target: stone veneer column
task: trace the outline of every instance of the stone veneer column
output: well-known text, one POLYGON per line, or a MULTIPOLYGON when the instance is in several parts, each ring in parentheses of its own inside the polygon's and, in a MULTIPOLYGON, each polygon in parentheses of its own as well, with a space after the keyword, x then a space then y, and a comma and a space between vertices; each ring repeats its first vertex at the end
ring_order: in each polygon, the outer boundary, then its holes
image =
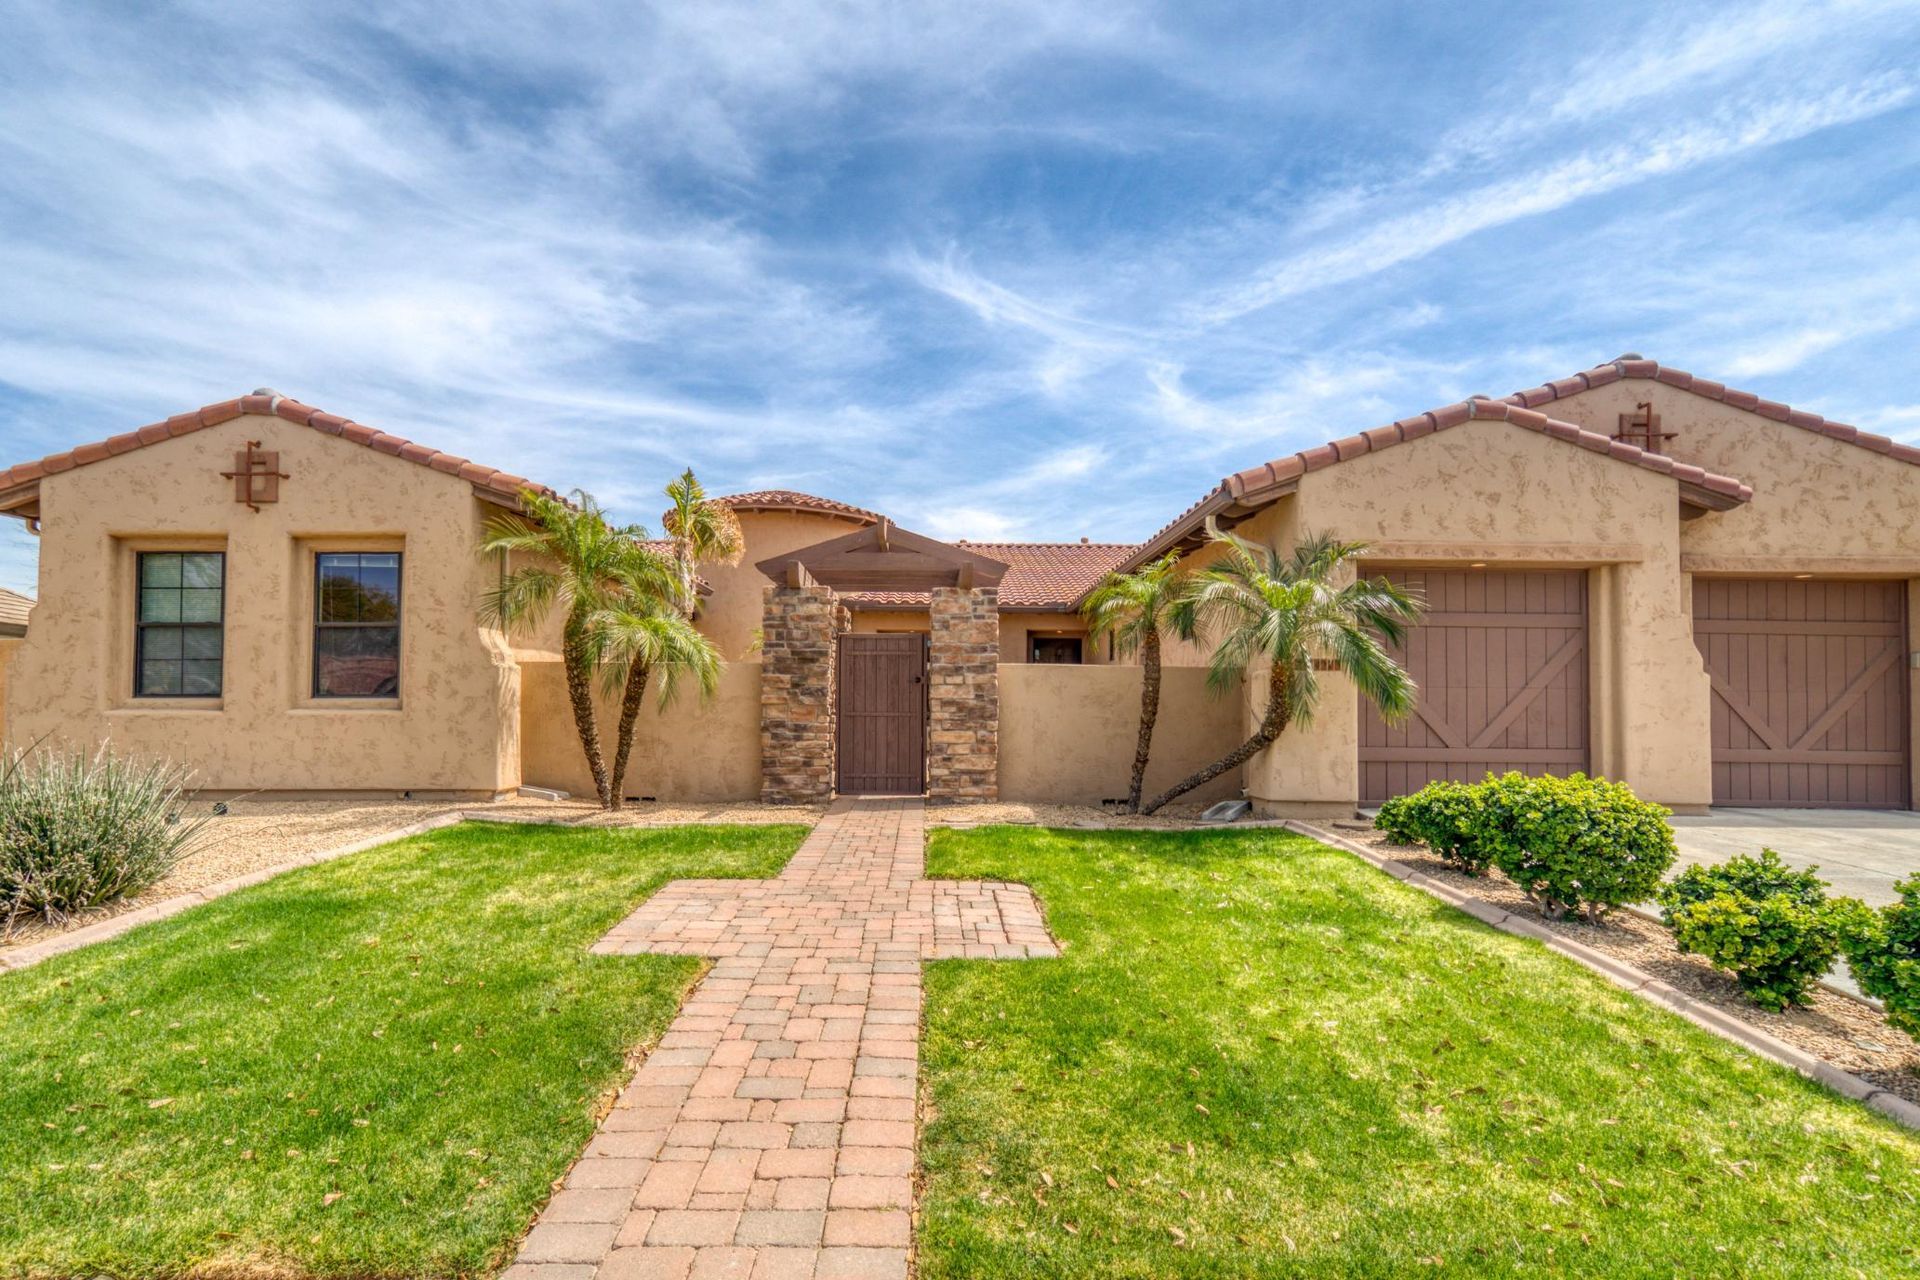
POLYGON ((766 590, 762 638, 762 776, 761 799, 776 804, 820 803, 832 799, 835 780, 835 697, 836 641, 845 613, 831 588, 774 586, 766 590))
POLYGON ((997 588, 937 588, 931 592, 930 612, 928 789, 932 798, 983 801, 997 800, 999 616, 997 588))

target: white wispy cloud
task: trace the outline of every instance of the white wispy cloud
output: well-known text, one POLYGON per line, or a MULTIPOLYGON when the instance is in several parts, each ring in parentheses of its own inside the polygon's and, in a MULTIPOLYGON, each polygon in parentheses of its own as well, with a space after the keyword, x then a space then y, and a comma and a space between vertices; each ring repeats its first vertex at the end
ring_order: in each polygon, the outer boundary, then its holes
POLYGON ((1726 113, 1627 144, 1592 149, 1537 171, 1436 199, 1412 212, 1383 218, 1355 234, 1294 252, 1266 266, 1252 281, 1211 296, 1193 310, 1194 319, 1205 326, 1223 324, 1291 297, 1375 274, 1425 256, 1477 233, 1552 211, 1644 181, 1807 136, 1819 130, 1879 116, 1912 102, 1916 87, 1908 76, 1887 74, 1866 83, 1833 89, 1811 99, 1777 101, 1756 105, 1750 112, 1726 113))
MULTIPOLYGON (((274 8, 118 9, 15 0, 0 49, 0 463, 47 452, 261 384, 564 487, 584 483, 630 518, 654 520, 664 475, 692 462, 714 489, 795 485, 879 508, 937 535, 1139 538, 1228 471, 1474 392, 1500 393, 1634 348, 1895 434, 1919 434, 1899 372, 1920 323, 1920 222, 1912 212, 1920 0, 1779 0, 1683 7, 1589 1, 1412 30, 1402 12, 1355 7, 1309 19, 1130 0, 938 0, 906 8, 876 0, 716 0, 693 6, 345 0, 274 8)), ((0 521, 0 582, 29 585, 32 542, 0 521)))

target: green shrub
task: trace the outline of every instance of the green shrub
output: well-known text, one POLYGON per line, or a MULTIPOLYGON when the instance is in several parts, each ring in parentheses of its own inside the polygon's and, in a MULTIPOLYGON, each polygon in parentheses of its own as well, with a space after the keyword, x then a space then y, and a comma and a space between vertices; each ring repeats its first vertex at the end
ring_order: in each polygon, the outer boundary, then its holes
POLYGON ((1763 848, 1758 858, 1741 854, 1718 866, 1690 868, 1659 891, 1663 917, 1683 951, 1699 954, 1731 974, 1758 1005, 1775 1010, 1808 1002, 1813 982, 1829 970, 1848 938, 1859 930, 1867 913, 1864 905, 1851 898, 1828 899, 1826 883, 1812 869, 1799 871, 1782 862, 1774 850, 1763 848))
POLYGON ((1895 883, 1902 900, 1864 915, 1846 946, 1850 967, 1863 992, 1883 1002, 1888 1023, 1920 1039, 1920 875, 1895 883))
POLYGON ((39 916, 53 923, 146 889, 169 872, 189 851, 208 818, 182 818, 189 772, 171 764, 120 759, 104 748, 92 757, 58 752, 18 753, 0 761, 0 921, 8 932, 22 916, 39 916))
POLYGON ((1578 908, 1590 922, 1597 922, 1613 907, 1650 898, 1676 856, 1666 807, 1639 800, 1626 785, 1576 774, 1569 777, 1530 777, 1512 772, 1479 785, 1475 836, 1480 854, 1518 884, 1543 915, 1557 919, 1578 908))
POLYGON ((1422 843, 1439 856, 1472 876, 1484 873, 1488 863, 1474 834, 1480 805, 1478 785, 1443 780, 1430 783, 1414 794, 1384 801, 1373 825, 1398 843, 1422 843))

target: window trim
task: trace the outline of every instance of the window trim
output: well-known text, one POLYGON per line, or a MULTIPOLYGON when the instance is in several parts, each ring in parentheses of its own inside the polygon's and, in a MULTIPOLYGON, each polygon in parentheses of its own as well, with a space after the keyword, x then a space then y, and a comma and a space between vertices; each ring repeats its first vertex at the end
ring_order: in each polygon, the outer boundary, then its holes
POLYGON ((210 703, 224 698, 227 650, 225 642, 226 615, 225 610, 228 582, 227 556, 224 549, 155 547, 134 550, 132 594, 134 633, 130 686, 132 698, 137 701, 210 703), (142 619, 145 558, 155 555, 210 555, 218 558, 220 565, 220 606, 218 619, 211 622, 150 622, 142 619), (147 631, 158 626, 181 630, 194 629, 215 631, 221 636, 220 674, 218 687, 212 692, 145 692, 142 687, 147 631))
POLYGON ((404 645, 405 554, 403 549, 359 549, 344 547, 314 548, 310 557, 312 584, 309 630, 309 700, 327 705, 349 704, 398 705, 401 699, 404 645), (392 622, 326 622, 322 620, 322 563, 326 557, 344 555, 392 555, 396 562, 395 614, 392 622), (319 641, 323 629, 337 630, 360 629, 391 629, 395 634, 395 671, 393 692, 386 694, 348 694, 323 692, 321 688, 321 660, 319 641))

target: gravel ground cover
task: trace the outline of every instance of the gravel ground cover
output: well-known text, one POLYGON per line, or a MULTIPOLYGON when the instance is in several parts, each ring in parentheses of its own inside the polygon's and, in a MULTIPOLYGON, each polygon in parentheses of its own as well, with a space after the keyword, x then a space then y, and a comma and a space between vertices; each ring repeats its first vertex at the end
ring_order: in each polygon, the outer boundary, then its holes
POLYGON ((1920 1103, 1920 1044, 1887 1024, 1882 1014, 1867 1004, 1823 988, 1816 988, 1811 1006, 1775 1014, 1759 1007, 1741 992, 1732 977, 1716 969, 1702 957, 1681 952, 1666 927, 1631 912, 1615 911, 1598 927, 1576 920, 1553 921, 1538 917, 1518 886, 1494 869, 1480 877, 1468 877, 1420 846, 1397 845, 1376 830, 1335 824, 1340 835, 1377 848, 1429 876, 1510 911, 1523 913, 1565 936, 1628 963, 1684 992, 1902 1097, 1920 1103))

